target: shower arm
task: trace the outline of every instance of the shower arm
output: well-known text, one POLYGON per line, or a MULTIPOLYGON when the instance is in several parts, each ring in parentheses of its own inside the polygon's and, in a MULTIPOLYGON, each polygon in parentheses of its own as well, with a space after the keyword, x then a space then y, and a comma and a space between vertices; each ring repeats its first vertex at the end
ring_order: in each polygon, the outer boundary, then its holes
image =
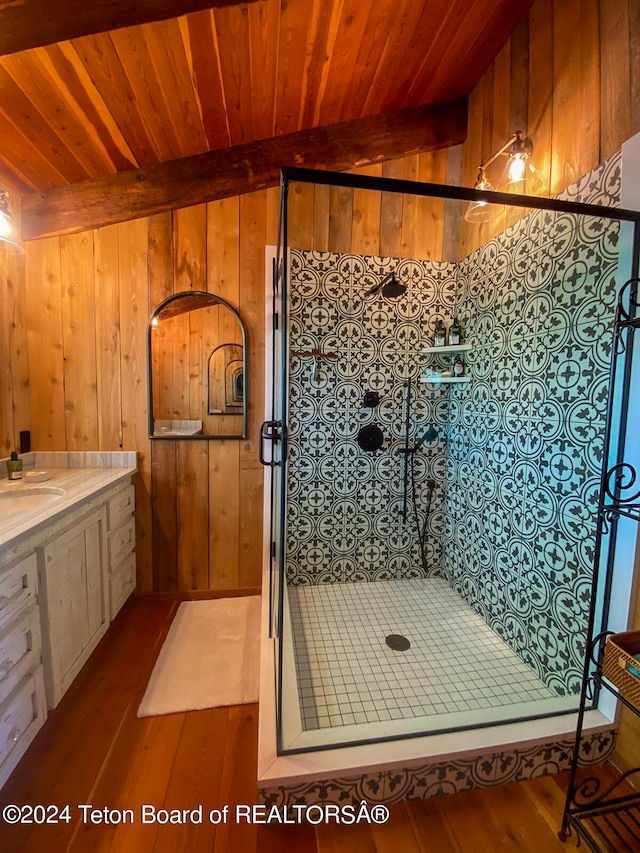
POLYGON ((291 351, 291 356, 312 357, 314 360, 314 365, 313 380, 318 382, 319 376, 319 364, 321 359, 335 359, 339 358, 339 355, 335 353, 323 353, 319 348, 306 351, 291 351))
POLYGON ((365 296, 375 295, 382 291, 383 287, 395 276, 393 271, 386 274, 382 280, 364 293, 365 296))
POLYGON ((291 351, 291 355, 306 357, 311 357, 316 360, 323 359, 334 359, 339 358, 339 355, 335 353, 324 353, 318 349, 312 349, 314 350, 297 351, 299 350, 291 351))

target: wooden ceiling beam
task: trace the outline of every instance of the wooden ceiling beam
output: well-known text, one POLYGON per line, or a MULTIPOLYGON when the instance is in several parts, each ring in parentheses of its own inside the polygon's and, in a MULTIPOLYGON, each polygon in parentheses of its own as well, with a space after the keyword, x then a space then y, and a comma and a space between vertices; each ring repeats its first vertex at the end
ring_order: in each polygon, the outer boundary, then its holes
POLYGON ((466 97, 455 101, 434 105, 409 108, 394 112, 297 132, 158 164, 145 169, 132 170, 24 196, 22 200, 22 238, 27 240, 56 235, 69 234, 278 185, 281 166, 292 166, 341 171, 414 153, 449 147, 463 142, 466 137, 467 113, 466 97))
POLYGON ((132 0, 66 0, 57 3, 50 0, 21 0, 17 2, 0 4, 0 55, 5 55, 66 40, 136 25, 178 17, 192 12, 248 3, 257 0, 132 0))

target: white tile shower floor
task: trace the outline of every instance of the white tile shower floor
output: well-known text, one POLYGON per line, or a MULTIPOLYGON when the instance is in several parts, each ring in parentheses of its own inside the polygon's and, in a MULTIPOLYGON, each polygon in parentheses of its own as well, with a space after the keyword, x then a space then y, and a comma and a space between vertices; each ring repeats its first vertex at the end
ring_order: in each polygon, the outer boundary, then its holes
POLYGON ((442 578, 289 587, 288 594, 302 732, 329 735, 332 728, 340 741, 346 736, 360 740, 365 725, 371 736, 429 731, 500 721, 569 710, 577 706, 577 697, 559 698, 484 622, 442 578), (401 634, 412 643, 408 651, 394 651, 384 642, 388 634, 401 634))

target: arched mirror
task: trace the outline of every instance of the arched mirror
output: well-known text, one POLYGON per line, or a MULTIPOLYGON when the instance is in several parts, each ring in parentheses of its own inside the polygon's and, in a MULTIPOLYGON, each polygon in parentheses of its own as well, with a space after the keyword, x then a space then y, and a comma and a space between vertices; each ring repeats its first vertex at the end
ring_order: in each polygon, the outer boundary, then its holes
POLYGON ((247 433, 246 362, 246 330, 238 312, 224 300, 212 294, 198 291, 186 291, 171 296, 157 307, 150 320, 148 331, 149 431, 151 438, 201 438, 214 439, 245 438, 247 433))

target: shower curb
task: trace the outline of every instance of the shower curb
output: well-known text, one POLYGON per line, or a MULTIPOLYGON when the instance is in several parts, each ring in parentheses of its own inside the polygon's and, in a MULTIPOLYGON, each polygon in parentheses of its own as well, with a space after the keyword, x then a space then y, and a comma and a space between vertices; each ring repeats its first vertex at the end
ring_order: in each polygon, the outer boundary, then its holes
MULTIPOLYGON (((391 804, 518 782, 561 772, 570 768, 574 739, 564 739, 501 752, 492 751, 469 758, 459 758, 427 764, 423 761, 400 768, 331 779, 327 778, 294 782, 290 785, 260 788, 258 792, 260 803, 279 807, 303 804, 351 804, 358 805, 362 802, 391 804)), ((584 738, 581 744, 580 764, 584 766, 603 763, 613 754, 616 740, 616 729, 611 728, 584 738)))

